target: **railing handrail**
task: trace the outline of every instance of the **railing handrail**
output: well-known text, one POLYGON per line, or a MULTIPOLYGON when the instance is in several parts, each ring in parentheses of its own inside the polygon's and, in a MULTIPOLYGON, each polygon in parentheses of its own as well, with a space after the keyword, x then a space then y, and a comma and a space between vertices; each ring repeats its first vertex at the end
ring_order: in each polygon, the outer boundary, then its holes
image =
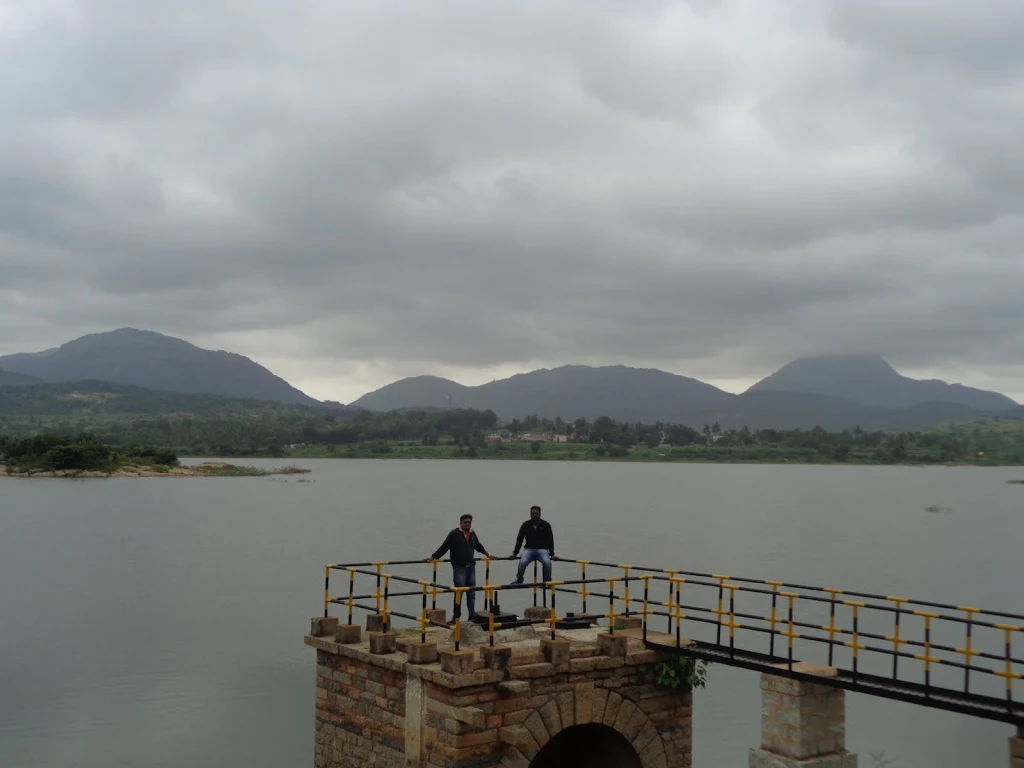
MULTIPOLYGON (((815 586, 792 582, 776 581, 677 569, 668 569, 645 566, 636 566, 573 558, 557 557, 556 562, 580 564, 611 569, 624 569, 667 576, 685 576, 688 583, 697 584, 692 578, 700 578, 741 582, 752 585, 776 586, 796 590, 812 591, 826 594, 835 593, 855 598, 879 601, 878 610, 898 611, 895 602, 947 610, 962 611, 969 610, 975 613, 1024 622, 1024 614, 945 603, 858 591, 815 586)), ((425 560, 370 561, 351 563, 336 563, 326 567, 337 570, 346 570, 353 567, 423 565, 429 563, 450 563, 450 558, 425 560)), ((519 559, 508 557, 480 556, 476 561, 498 562, 519 559)), ((812 595, 801 595, 803 599, 830 602, 832 598, 812 595)), ((420 580, 391 576, 392 579, 416 583, 420 580)), ((630 581, 640 581, 641 576, 628 577, 630 581)), ((951 616, 946 618, 963 621, 962 617, 951 616)), ((751 586, 744 591, 760 591, 751 586)), ((771 594, 771 588, 761 590, 766 594, 771 594)), ((599 578, 591 581, 600 582, 605 578, 599 578)), ((475 591, 482 591, 482 587, 475 587, 475 591)), ((708 586, 719 586, 716 582, 708 586)))
POLYGON ((828 666, 837 666, 855 681, 860 678, 922 688, 927 704, 977 714, 966 705, 949 704, 949 695, 958 696, 993 719, 1024 724, 1024 702, 1014 698, 1014 681, 1024 678, 1024 659, 1014 655, 1013 640, 1024 631, 1024 615, 975 607, 778 581, 560 557, 556 561, 580 566, 580 579, 538 580, 538 562, 534 562, 533 583, 490 584, 491 563, 518 558, 484 556, 476 559, 487 564, 483 585, 457 587, 443 583, 437 578, 437 567, 451 558, 339 563, 325 565, 324 616, 332 603, 347 608, 350 625, 355 609, 381 614, 386 628, 393 616, 420 624, 421 642, 430 626, 453 628, 456 649, 462 640, 462 617, 457 615, 452 624, 432 619, 429 610, 436 609, 438 595, 452 594, 456 606, 460 608, 467 593, 483 593, 489 644, 502 627, 493 610, 499 593, 531 590, 534 604, 545 609, 545 618, 517 619, 517 624, 546 625, 554 639, 561 623, 571 616, 559 616, 556 607, 557 595, 582 597, 582 612, 571 614, 573 620, 606 621, 612 635, 623 620, 638 619, 645 644, 653 632, 658 646, 683 655, 703 655, 750 668, 777 669, 779 665, 793 672, 795 640, 828 647, 828 666), (970 691, 971 673, 1001 677, 1005 680, 1005 699, 970 691), (868 654, 892 659, 892 678, 882 678, 862 672, 858 662, 868 654), (932 684, 932 669, 957 669, 964 675, 962 692, 932 684), (685 641, 681 629, 683 621, 714 628, 715 642, 685 641), (389 573, 384 568, 432 565, 434 578, 427 580, 389 573), (768 638, 768 654, 753 650, 736 641, 738 631, 768 638), (899 662, 920 664, 925 672, 923 685, 899 677, 899 662), (975 630, 997 631, 1003 638, 1001 654, 981 644, 975 630), (348 572, 348 594, 330 596, 330 572, 348 572), (712 607, 683 600, 683 589, 712 590, 712 607), (935 629, 959 626, 964 648, 932 636, 935 629), (828 625, 796 613, 811 603, 828 610, 828 625), (889 615, 891 634, 862 624, 868 615, 889 615), (736 605, 738 595, 771 603, 761 614, 736 605), (392 610, 391 601, 418 597, 421 612, 392 610), (355 593, 356 576, 375 579, 375 591, 355 593), (849 669, 836 664, 835 650, 843 650, 852 661, 849 669), (657 617, 667 619, 668 633, 656 632, 650 624, 657 617), (598 612, 588 609, 588 599, 607 601, 607 610, 598 612), (588 576, 587 567, 615 570, 614 576, 588 576), (418 589, 391 591, 392 584, 414 585, 418 589), (667 591, 659 587, 657 597, 652 596, 653 585, 667 585, 667 591))

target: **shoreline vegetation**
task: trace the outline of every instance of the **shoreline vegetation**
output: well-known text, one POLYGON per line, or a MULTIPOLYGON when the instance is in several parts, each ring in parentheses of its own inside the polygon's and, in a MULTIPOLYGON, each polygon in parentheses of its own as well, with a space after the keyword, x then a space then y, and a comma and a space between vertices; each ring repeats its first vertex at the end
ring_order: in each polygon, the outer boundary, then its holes
POLYGON ((1024 466, 1024 418, 1000 418, 900 432, 868 431, 859 427, 829 431, 825 429, 723 428, 716 421, 698 428, 680 424, 616 421, 606 417, 568 421, 531 416, 503 422, 490 410, 405 410, 383 413, 360 411, 343 416, 329 411, 315 415, 280 411, 199 415, 195 413, 115 415, 84 408, 77 419, 54 419, 39 415, 0 422, 0 464, 6 464, 9 473, 82 472, 137 476, 141 472, 181 476, 260 475, 278 472, 224 463, 245 459, 374 458, 494 460, 597 461, 850 465, 1024 466), (177 458, 182 457, 217 458, 219 466, 184 469, 177 458))
POLYGON ((262 477, 272 475, 306 474, 312 470, 293 466, 267 469, 221 461, 210 461, 191 466, 183 466, 174 452, 132 445, 125 449, 104 444, 88 432, 73 436, 39 435, 11 440, 0 436, 0 476, 28 478, 66 478, 70 479, 140 477, 262 477))
MULTIPOLYGON (((956 467, 979 466, 984 467, 1021 466, 1021 462, 990 459, 983 457, 944 461, 903 459, 881 460, 873 456, 854 456, 839 460, 806 450, 748 451, 713 447, 709 449, 650 449, 636 445, 624 453, 617 451, 599 451, 597 446, 567 444, 545 446, 535 453, 529 445, 508 447, 499 452, 490 447, 474 452, 454 446, 427 446, 399 441, 389 442, 385 446, 379 443, 339 448, 335 450, 296 446, 275 457, 293 459, 386 459, 509 461, 572 461, 640 463, 740 464, 848 466, 931 466, 956 467)), ((255 454, 235 454, 231 459, 267 459, 271 454, 264 452, 255 454)))

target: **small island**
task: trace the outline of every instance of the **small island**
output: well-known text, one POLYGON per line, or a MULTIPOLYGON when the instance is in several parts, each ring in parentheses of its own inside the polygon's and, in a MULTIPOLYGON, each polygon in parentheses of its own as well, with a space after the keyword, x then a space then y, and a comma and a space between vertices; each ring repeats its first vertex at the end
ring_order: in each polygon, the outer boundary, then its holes
POLYGON ((121 447, 105 445, 89 432, 72 436, 42 434, 12 439, 0 436, 0 474, 12 477, 47 478, 182 477, 259 477, 273 475, 306 474, 311 470, 294 466, 266 469, 217 461, 205 462, 191 466, 182 466, 175 452, 136 445, 121 447))

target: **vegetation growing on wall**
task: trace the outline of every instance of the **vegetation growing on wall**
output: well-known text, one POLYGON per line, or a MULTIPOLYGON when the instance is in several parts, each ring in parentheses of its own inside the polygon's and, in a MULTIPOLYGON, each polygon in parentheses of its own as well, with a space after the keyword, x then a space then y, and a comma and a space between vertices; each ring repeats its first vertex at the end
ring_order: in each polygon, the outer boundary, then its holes
POLYGON ((682 689, 688 691, 698 688, 705 689, 707 678, 707 664, 703 661, 694 658, 683 656, 677 656, 668 661, 659 663, 655 667, 655 682, 658 687, 669 690, 682 689))

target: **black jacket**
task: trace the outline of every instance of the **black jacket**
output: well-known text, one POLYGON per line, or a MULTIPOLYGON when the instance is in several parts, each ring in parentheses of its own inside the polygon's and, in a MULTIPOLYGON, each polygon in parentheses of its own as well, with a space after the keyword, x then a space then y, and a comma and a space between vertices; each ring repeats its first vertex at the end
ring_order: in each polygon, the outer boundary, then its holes
POLYGON ((469 542, 460 528, 456 528, 450 531, 442 545, 433 553, 432 559, 440 559, 445 553, 450 552, 451 563, 453 567, 472 565, 475 561, 474 550, 488 556, 475 532, 471 530, 469 542))
POLYGON ((546 520, 540 519, 535 521, 531 519, 524 522, 519 530, 513 556, 517 556, 524 541, 526 549, 544 549, 549 550, 549 554, 554 555, 553 531, 551 526, 546 520))

